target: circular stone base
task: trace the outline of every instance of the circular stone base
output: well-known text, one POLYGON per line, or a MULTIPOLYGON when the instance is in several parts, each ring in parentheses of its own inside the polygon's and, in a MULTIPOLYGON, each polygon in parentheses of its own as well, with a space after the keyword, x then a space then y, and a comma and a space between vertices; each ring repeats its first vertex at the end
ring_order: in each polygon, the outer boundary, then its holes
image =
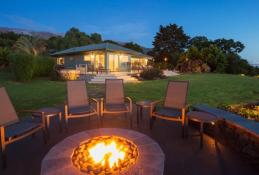
POLYGON ((83 142, 93 137, 100 136, 108 136, 112 135, 116 136, 123 137, 135 143, 138 147, 139 155, 137 162, 128 169, 120 174, 135 174, 162 175, 164 168, 164 161, 165 157, 163 152, 158 144, 152 139, 146 135, 132 130, 123 129, 115 128, 99 128, 101 129, 96 129, 84 131, 68 137, 59 143, 54 146, 47 154, 42 161, 41 170, 41 175, 87 175, 74 166, 71 159, 74 149, 78 146, 83 142))

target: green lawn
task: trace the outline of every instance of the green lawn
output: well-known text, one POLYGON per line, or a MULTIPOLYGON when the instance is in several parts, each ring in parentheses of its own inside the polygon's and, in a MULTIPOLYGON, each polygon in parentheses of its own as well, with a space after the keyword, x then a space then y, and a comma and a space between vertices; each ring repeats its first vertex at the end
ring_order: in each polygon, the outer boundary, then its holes
MULTIPOLYGON (((146 81, 141 83, 133 84, 125 84, 125 90, 127 95, 133 98, 134 101, 145 99, 157 100, 158 99, 163 99, 168 79, 169 80, 189 80, 190 82, 188 103, 192 104, 205 103, 215 106, 222 104, 229 104, 246 102, 250 102, 259 99, 259 79, 251 77, 244 77, 237 75, 215 74, 188 74, 162 80, 146 81)), ((63 104, 66 95, 65 82, 61 82, 51 81, 47 79, 36 79, 29 83, 20 83, 13 81, 13 78, 11 74, 0 72, 0 86, 5 86, 14 104, 17 109, 37 109, 35 108, 50 106, 63 104)), ((89 84, 88 87, 89 93, 91 97, 102 97, 104 93, 104 85, 95 85, 89 84)))

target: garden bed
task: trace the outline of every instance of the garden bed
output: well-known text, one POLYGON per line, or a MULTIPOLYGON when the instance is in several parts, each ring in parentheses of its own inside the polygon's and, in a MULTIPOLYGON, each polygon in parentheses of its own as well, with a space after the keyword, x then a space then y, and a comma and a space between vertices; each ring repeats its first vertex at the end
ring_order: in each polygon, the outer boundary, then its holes
POLYGON ((224 106, 222 107, 223 109, 228 111, 234 113, 251 120, 255 120, 255 121, 259 122, 259 101, 256 101, 258 102, 243 104, 237 104, 224 106))

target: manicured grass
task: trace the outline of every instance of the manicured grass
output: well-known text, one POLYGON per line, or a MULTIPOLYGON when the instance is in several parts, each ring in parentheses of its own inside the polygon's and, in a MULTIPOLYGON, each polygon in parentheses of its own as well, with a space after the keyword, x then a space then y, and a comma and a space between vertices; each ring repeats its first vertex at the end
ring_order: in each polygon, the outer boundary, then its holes
MULTIPOLYGON (((190 104, 206 103, 213 106, 217 106, 221 104, 229 104, 249 102, 259 99, 259 79, 252 77, 244 77, 237 75, 215 74, 187 74, 162 80, 146 81, 135 84, 125 84, 126 95, 132 97, 134 101, 148 99, 154 100, 163 99, 165 92, 168 80, 189 80, 190 82, 188 102, 190 104)), ((60 105, 62 105, 65 99, 66 95, 65 82, 61 82, 51 81, 47 79, 36 79, 28 83, 19 83, 14 81, 12 76, 10 73, 0 72, 0 86, 5 86, 11 98, 13 103, 17 109, 35 109, 41 107, 60 105)), ((90 84, 87 85, 89 93, 91 97, 102 97, 104 93, 104 85, 96 85, 90 84)))

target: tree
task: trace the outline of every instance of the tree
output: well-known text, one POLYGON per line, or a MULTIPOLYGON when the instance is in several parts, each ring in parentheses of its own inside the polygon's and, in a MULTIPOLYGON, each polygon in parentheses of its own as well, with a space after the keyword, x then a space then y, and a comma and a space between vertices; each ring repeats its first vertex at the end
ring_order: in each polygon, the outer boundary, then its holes
POLYGON ((176 67, 176 69, 180 71, 181 72, 208 72, 210 71, 210 67, 201 59, 202 57, 200 52, 199 49, 193 46, 192 46, 185 52, 181 54, 180 58, 176 67))
POLYGON ((179 27, 175 24, 170 24, 166 26, 160 26, 159 32, 156 35, 153 42, 154 49, 153 50, 153 54, 155 61, 155 62, 160 63, 158 62, 163 62, 166 57, 168 62, 168 63, 173 65, 174 66, 176 65, 178 60, 181 53, 183 53, 187 46, 189 38, 184 32, 182 27, 181 26, 179 27))
POLYGON ((125 44, 124 47, 134 50, 138 52, 142 52, 143 54, 143 48, 139 45, 137 43, 129 42, 125 44))
POLYGON ((80 32, 79 29, 73 27, 68 31, 67 31, 64 37, 65 47, 68 48, 81 46, 90 44, 92 43, 91 40, 90 36, 84 33, 85 32, 80 32))
POLYGON ((200 52, 202 60, 207 64, 210 66, 212 72, 218 72, 222 73, 226 71, 225 70, 227 63, 226 57, 224 53, 215 45, 212 44, 208 47, 206 47, 202 48, 200 52))
POLYGON ((189 41, 189 47, 195 47, 200 50, 203 48, 209 47, 211 43, 207 37, 203 36, 198 36, 191 38, 189 41))
POLYGON ((0 33, 0 47, 5 47, 10 49, 13 45, 22 35, 14 33, 15 32, 8 32, 6 33, 0 33))
POLYGON ((7 47, 0 47, 0 68, 3 67, 8 67, 10 63, 9 59, 10 51, 7 47))
POLYGON ((244 44, 239 41, 235 41, 232 39, 228 39, 228 40, 223 38, 222 39, 218 39, 213 42, 216 45, 225 53, 227 54, 232 53, 238 53, 242 52, 245 47, 244 44))
POLYGON ((96 33, 92 33, 90 36, 90 38, 92 42, 93 43, 98 44, 96 43, 101 43, 102 41, 102 36, 100 34, 96 33))
POLYGON ((227 58, 228 64, 226 70, 227 73, 238 74, 246 74, 250 75, 254 70, 254 68, 250 65, 249 64, 247 61, 247 60, 241 58, 238 54, 232 53, 228 54, 227 53, 227 58))
POLYGON ((36 55, 44 53, 46 50, 46 45, 45 41, 37 38, 31 37, 29 37, 21 36, 15 43, 13 47, 14 51, 20 53, 24 53, 32 55, 36 55))
POLYGON ((65 49, 66 47, 64 40, 62 36, 56 36, 52 37, 47 40, 47 44, 49 52, 52 53, 56 52, 57 51, 65 49))
POLYGON ((105 40, 102 42, 106 43, 110 43, 119 45, 120 44, 115 41, 111 40, 105 40))

